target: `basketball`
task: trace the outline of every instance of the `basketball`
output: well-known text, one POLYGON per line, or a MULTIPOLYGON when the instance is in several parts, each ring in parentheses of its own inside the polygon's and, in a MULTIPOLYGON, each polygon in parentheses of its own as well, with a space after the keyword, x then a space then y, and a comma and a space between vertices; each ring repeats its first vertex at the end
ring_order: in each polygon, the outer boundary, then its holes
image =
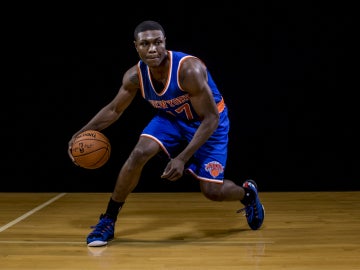
POLYGON ((75 139, 72 145, 71 152, 75 162, 81 167, 88 169, 96 169, 101 167, 109 160, 111 151, 111 145, 108 138, 102 133, 98 131, 94 130, 88 130, 79 134, 75 139))

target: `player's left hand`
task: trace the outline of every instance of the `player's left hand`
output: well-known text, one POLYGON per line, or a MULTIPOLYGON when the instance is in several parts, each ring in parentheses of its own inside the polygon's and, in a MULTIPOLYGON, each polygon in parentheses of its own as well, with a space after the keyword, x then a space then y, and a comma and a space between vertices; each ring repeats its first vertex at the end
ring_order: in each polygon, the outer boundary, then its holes
POLYGON ((174 158, 176 159, 171 159, 168 163, 162 175, 161 174, 161 178, 165 178, 171 181, 175 181, 182 177, 184 169, 184 161, 174 158))

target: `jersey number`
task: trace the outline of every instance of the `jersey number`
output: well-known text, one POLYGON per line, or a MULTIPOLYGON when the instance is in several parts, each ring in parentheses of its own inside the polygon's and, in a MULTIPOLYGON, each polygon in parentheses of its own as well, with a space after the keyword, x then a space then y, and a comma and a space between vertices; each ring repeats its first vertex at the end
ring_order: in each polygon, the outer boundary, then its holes
POLYGON ((182 112, 185 112, 186 118, 189 120, 193 120, 194 117, 191 111, 190 106, 188 103, 184 103, 184 104, 177 108, 175 111, 179 114, 182 112))

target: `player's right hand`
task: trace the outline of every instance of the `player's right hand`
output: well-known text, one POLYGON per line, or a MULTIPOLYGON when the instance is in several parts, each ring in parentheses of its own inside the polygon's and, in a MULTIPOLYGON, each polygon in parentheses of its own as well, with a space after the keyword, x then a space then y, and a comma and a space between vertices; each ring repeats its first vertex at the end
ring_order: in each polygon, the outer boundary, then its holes
POLYGON ((171 181, 175 181, 182 177, 184 169, 184 163, 182 160, 174 158, 169 161, 162 175, 161 174, 161 178, 165 178, 171 181))

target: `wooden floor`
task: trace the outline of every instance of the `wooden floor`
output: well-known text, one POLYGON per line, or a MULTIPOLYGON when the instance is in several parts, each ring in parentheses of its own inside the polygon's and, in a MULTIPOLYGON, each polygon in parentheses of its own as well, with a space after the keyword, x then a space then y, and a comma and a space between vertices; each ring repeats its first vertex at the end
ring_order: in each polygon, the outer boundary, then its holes
POLYGON ((84 240, 91 230, 90 226, 96 224, 99 216, 104 210, 111 194, 100 193, 0 193, 0 270, 21 269, 51 270, 56 269, 76 270, 83 269, 139 269, 143 270, 182 269, 217 269, 221 270, 232 269, 334 269, 339 270, 360 269, 360 191, 348 192, 264 192, 259 195, 265 207, 266 215, 263 227, 256 231, 250 230, 243 215, 235 213, 242 206, 237 202, 213 202, 206 199, 199 193, 132 193, 122 211, 116 225, 115 239, 106 247, 88 248, 84 240))

